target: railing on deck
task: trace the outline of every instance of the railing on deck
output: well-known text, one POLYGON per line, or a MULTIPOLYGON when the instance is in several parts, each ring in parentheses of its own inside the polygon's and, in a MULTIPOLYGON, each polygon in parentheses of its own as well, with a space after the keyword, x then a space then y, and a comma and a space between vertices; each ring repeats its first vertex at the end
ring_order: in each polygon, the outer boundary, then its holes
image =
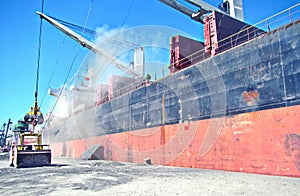
MULTIPOLYGON (((263 34, 270 32, 286 25, 294 22, 300 19, 300 3, 295 5, 268 18, 249 27, 230 36, 219 41, 218 46, 223 49, 218 53, 220 53, 250 40, 263 34)), ((146 79, 141 79, 123 88, 113 92, 110 99, 109 97, 110 95, 103 97, 97 101, 97 105, 98 105, 112 99, 134 91, 136 89, 146 85, 147 83, 146 79)), ((212 56, 203 49, 185 58, 181 59, 182 63, 181 65, 184 69, 187 65, 191 65, 200 62, 212 56)), ((167 76, 169 73, 173 73, 178 70, 170 70, 175 68, 171 65, 168 65, 159 70, 155 72, 150 74, 152 81, 156 81, 167 76)))
MULTIPOLYGON (((219 41, 218 46, 224 51, 234 47, 240 44, 248 41, 263 34, 277 29, 300 19, 300 3, 295 5, 268 18, 232 35, 219 41)), ((188 65, 192 65, 196 63, 211 57, 210 54, 206 53, 204 49, 185 57, 187 58, 181 59, 182 63, 182 69, 188 65)), ((159 70, 155 72, 150 74, 152 79, 157 80, 161 78, 166 76, 166 74, 170 72, 172 73, 178 71, 169 69, 174 69, 172 65, 168 65, 159 70), (160 75, 162 77, 156 77, 160 75)))

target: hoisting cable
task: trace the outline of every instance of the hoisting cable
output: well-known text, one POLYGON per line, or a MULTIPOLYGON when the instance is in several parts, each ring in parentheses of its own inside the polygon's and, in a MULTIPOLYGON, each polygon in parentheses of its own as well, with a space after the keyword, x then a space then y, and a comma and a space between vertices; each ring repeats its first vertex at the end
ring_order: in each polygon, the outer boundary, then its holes
MULTIPOLYGON (((39 78, 39 74, 40 64, 41 48, 41 43, 42 39, 41 41, 42 35, 42 19, 40 19, 39 37, 38 48, 38 54, 37 67, 36 80, 36 84, 35 99, 36 103, 37 101, 38 92, 39 78)), ((44 11, 44 0, 42 0, 42 14, 44 11)))
POLYGON ((63 41, 62 40, 61 52, 60 52, 58 57, 57 58, 53 69, 49 80, 47 86, 43 95, 42 100, 40 104, 40 108, 42 107, 44 100, 46 96, 51 83, 55 72, 60 58, 61 56, 65 41, 66 37, 66 36, 65 34, 63 41))
POLYGON ((66 77, 62 88, 60 91, 58 96, 54 104, 50 113, 49 112, 49 116, 44 124, 45 125, 41 128, 44 129, 48 123, 49 119, 50 120, 54 110, 62 94, 63 90, 64 89, 66 84, 68 81, 68 79, 74 64, 76 59, 79 54, 79 52, 81 48, 82 47, 78 46, 74 57, 70 66, 66 77))
MULTIPOLYGON (((35 126, 38 124, 42 124, 44 121, 44 119, 39 107, 38 106, 38 96, 39 78, 40 63, 41 49, 41 45, 42 39, 41 41, 42 35, 42 19, 40 19, 39 33, 38 48, 37 68, 36 75, 36 83, 34 97, 34 105, 28 113, 24 116, 24 120, 26 124, 32 124, 32 131, 34 131, 35 126)), ((42 0, 42 13, 44 10, 44 0, 42 0)))
MULTIPOLYGON (((65 86, 68 81, 68 79, 74 64, 77 57, 78 57, 79 53, 79 52, 81 48, 79 45, 77 48, 77 50, 71 64, 66 77, 64 82, 63 87, 60 91, 55 103, 54 106, 53 106, 48 118, 47 119, 42 128, 43 130, 46 127, 53 114, 53 112, 62 94, 63 90, 64 87, 65 89, 65 86)), ((87 24, 91 9, 92 9, 93 0, 91 0, 89 8, 84 27, 82 31, 82 35, 84 32, 85 28, 87 24)))
MULTIPOLYGON (((132 0, 129 8, 127 12, 121 27, 121 31, 123 31, 123 29, 127 21, 133 7, 135 3, 135 0, 132 0)), ((116 38, 113 42, 112 48, 113 47, 114 47, 115 44, 116 46, 116 42, 121 42, 117 39, 116 38)), ((127 42, 122 41, 125 43, 127 42)))
POLYGON ((47 15, 51 18, 57 21, 65 26, 70 28, 71 29, 79 31, 82 33, 93 36, 96 34, 96 31, 95 31, 91 29, 85 28, 75 24, 69 23, 71 22, 63 21, 63 20, 47 15), (83 30, 84 28, 84 32, 82 32, 83 30))
POLYGON ((131 4, 129 8, 129 10, 128 10, 123 22, 122 27, 122 29, 127 21, 128 17, 130 14, 133 7, 135 3, 135 0, 132 0, 131 4))
MULTIPOLYGON (((93 36, 97 36, 97 32, 94 30, 84 27, 68 22, 48 15, 48 17, 49 17, 57 21, 67 27, 73 30, 78 32, 83 33, 86 35, 93 36)), ((127 45, 129 47, 140 47, 142 46, 135 43, 124 40, 120 40, 116 38, 113 38, 112 41, 122 43, 120 44, 127 45)), ((125 19, 126 17, 127 19, 129 14, 131 9, 132 9, 134 1, 133 1, 127 14, 126 15, 125 19)), ((123 28, 126 22, 126 19, 123 22, 122 26, 123 28)))

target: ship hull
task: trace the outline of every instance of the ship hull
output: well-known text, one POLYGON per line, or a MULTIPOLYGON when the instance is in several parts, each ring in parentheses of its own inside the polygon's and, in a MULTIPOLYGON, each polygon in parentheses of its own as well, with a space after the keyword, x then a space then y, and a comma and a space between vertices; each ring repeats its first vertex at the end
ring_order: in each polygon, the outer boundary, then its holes
POLYGON ((299 55, 300 49, 300 21, 291 24, 247 42, 236 47, 200 62, 192 66, 128 93, 124 94, 81 114, 75 115, 54 125, 44 131, 45 141, 50 143, 54 156, 79 157, 88 151, 90 147, 97 145, 102 149, 101 158, 108 160, 135 162, 140 163, 150 159, 153 164, 245 172, 252 173, 300 177, 300 59, 299 55))
POLYGON ((79 158, 90 146, 99 145, 104 147, 103 157, 107 160, 142 163, 149 158, 153 164, 221 170, 234 171, 252 173, 300 177, 300 105, 240 114, 221 118, 209 119, 180 124, 169 125, 146 129, 93 137, 51 144, 54 156, 62 156, 79 158), (212 129, 216 131, 211 132, 212 129))

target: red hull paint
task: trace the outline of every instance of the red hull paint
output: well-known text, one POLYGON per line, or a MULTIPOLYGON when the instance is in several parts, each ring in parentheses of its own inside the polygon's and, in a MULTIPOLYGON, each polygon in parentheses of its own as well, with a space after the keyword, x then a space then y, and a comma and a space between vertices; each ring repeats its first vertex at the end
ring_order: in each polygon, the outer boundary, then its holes
POLYGON ((169 125, 141 130, 120 133, 83 139, 51 144, 52 151, 54 156, 61 156, 63 153, 70 157, 78 158, 86 151, 88 147, 97 144, 104 146, 104 156, 106 160, 137 162, 139 163, 144 162, 144 158, 150 158, 152 163, 172 166, 189 167, 220 170, 236 171, 241 172, 298 177, 300 177, 300 105, 247 113, 224 117, 190 122, 181 124, 169 125))

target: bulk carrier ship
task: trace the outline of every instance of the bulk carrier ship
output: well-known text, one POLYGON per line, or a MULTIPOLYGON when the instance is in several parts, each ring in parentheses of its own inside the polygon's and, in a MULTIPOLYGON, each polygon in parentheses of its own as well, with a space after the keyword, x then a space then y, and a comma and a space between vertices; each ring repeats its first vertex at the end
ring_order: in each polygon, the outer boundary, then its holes
MULTIPOLYGON (((200 8, 197 13, 175 1, 161 0, 166 4, 182 12, 197 21, 204 24, 204 43, 177 34, 170 38, 170 60, 169 73, 158 79, 155 74, 140 78, 144 71, 138 65, 136 70, 125 70, 132 75, 137 73, 137 77, 111 76, 108 84, 97 84, 97 94, 96 99, 87 88, 74 87, 72 94, 74 105, 79 107, 65 118, 52 117, 48 119, 43 131, 44 141, 50 143, 53 155, 77 158, 84 157, 95 159, 141 163, 145 161, 163 165, 244 172, 285 176, 300 177, 300 37, 299 4, 280 13, 280 26, 272 31, 272 18, 266 19, 261 27, 248 25, 240 20, 242 16, 241 9, 235 9, 235 18, 228 15, 231 9, 242 5, 240 0, 238 5, 229 4, 233 1, 224 1, 221 10, 199 1, 189 1, 200 8)), ((95 53, 103 56, 104 51, 100 51, 93 44, 74 34, 51 18, 39 12, 43 18, 95 53)), ((136 50, 135 57, 143 57, 143 47, 136 50)), ((50 94, 59 97, 59 93, 51 89, 50 94)), ((123 68, 119 62, 113 62, 123 68)))

